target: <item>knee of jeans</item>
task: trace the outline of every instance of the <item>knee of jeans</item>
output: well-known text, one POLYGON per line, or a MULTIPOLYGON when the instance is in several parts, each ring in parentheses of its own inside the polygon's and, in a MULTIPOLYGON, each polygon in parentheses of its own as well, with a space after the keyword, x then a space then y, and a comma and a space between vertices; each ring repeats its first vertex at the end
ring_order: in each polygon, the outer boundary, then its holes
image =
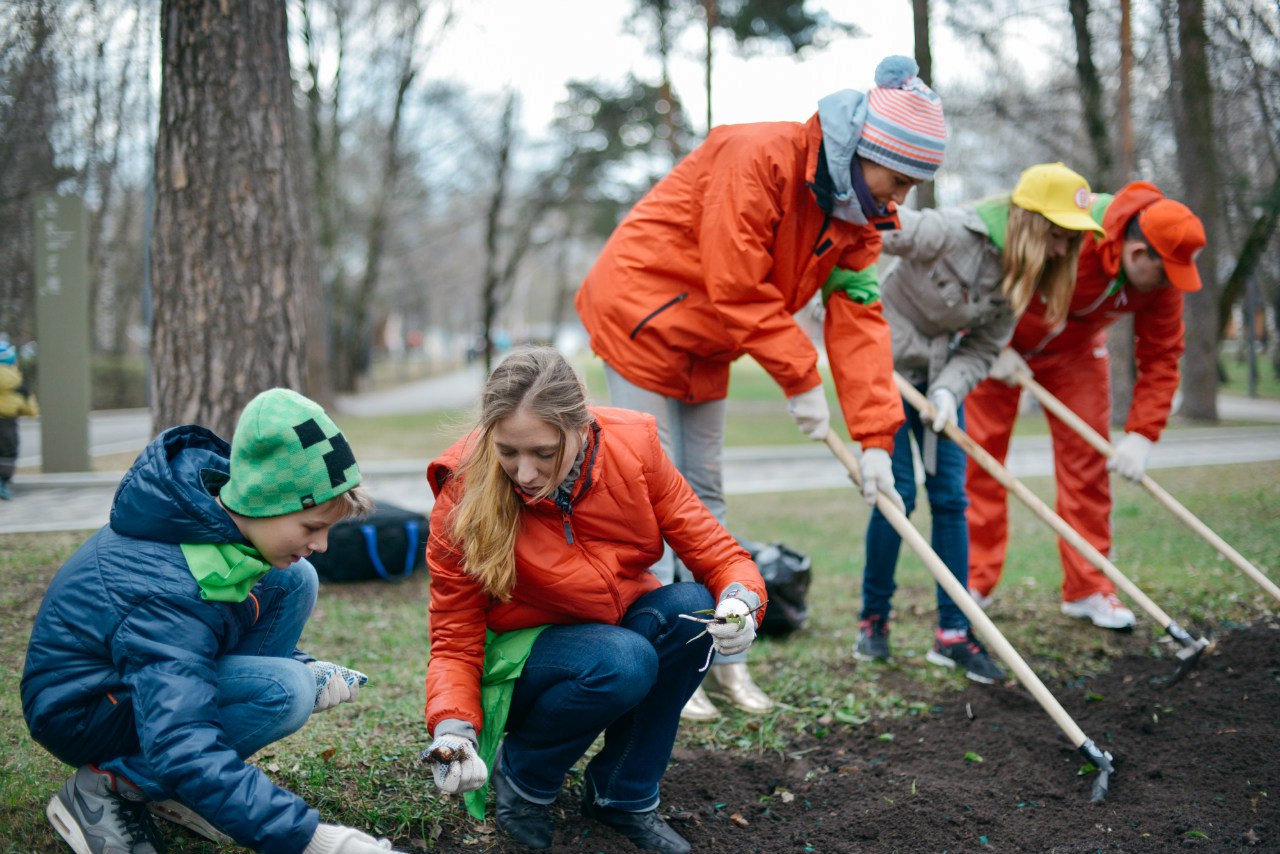
POLYGON ((948 490, 937 496, 930 495, 930 506, 932 514, 936 516, 945 514, 958 515, 964 515, 969 503, 963 489, 958 490, 948 490))
POLYGON ((313 671, 309 666, 294 659, 277 659, 280 663, 276 680, 282 692, 280 703, 281 709, 281 728, 289 733, 295 732, 303 726, 311 715, 315 705, 316 683, 313 671))
POLYGON ((595 664, 585 675, 585 679, 624 710, 632 707, 647 695, 656 681, 658 672, 658 658, 656 650, 644 637, 631 632, 626 632, 599 647, 600 654, 595 664))
POLYGON ((690 613, 694 611, 707 609, 715 606, 714 598, 708 589, 700 583, 692 582, 684 582, 671 586, 670 591, 674 599, 672 603, 678 613, 690 613))
POLYGON ((895 480, 895 487, 903 501, 906 514, 909 515, 914 511, 917 499, 917 491, 913 481, 905 480, 895 480))

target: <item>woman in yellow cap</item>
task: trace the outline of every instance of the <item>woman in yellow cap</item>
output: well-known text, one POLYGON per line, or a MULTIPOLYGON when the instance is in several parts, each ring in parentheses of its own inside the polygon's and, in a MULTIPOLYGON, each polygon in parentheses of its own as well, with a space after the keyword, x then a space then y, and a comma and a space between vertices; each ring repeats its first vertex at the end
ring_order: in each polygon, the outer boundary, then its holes
MULTIPOLYGON (((919 445, 932 517, 932 546, 961 584, 967 584, 968 566, 965 481, 966 459, 963 450, 940 434, 948 423, 963 425, 962 400, 987 373, 1011 334, 1017 317, 1033 302, 1043 303, 1047 316, 1064 318, 1076 278, 1076 263, 1083 232, 1099 228, 1089 214, 1091 194, 1085 179, 1060 163, 1034 165, 1023 172, 1011 195, 988 198, 971 205, 934 210, 900 210, 901 230, 884 234, 884 252, 897 257, 885 270, 880 296, 891 329, 894 367, 931 400, 936 414, 928 423, 904 401, 906 421, 894 438, 893 483, 909 514, 915 505, 916 487, 911 438, 919 445)), ((889 659, 888 626, 900 537, 878 510, 874 510, 868 527, 860 629, 855 654, 861 660, 889 659)), ((937 592, 939 627, 927 660, 939 665, 963 670, 969 678, 988 684, 1006 678, 972 634, 966 617, 939 585, 937 592)))

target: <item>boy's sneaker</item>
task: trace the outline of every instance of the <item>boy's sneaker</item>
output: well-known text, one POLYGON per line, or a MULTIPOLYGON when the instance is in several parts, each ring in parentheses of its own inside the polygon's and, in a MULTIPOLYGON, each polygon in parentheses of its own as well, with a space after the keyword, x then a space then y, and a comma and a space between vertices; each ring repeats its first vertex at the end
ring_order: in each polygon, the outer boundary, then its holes
POLYGON ((987 610, 992 602, 992 595, 985 595, 974 588, 970 587, 966 589, 970 596, 981 609, 987 610))
POLYGON ((1006 674, 989 656, 981 644, 970 632, 954 641, 949 642, 938 636, 933 647, 925 656, 929 662, 950 668, 962 668, 969 679, 985 684, 991 684, 1004 681, 1008 678, 1006 674))
POLYGON ((146 798, 138 788, 124 778, 102 771, 89 764, 78 769, 51 800, 45 812, 55 829, 77 854, 102 854, 106 852, 129 852, 133 854, 162 854, 166 849, 146 807, 146 798))
POLYGON ((864 661, 887 661, 891 656, 888 636, 889 632, 888 618, 876 615, 860 621, 859 636, 854 653, 856 659, 864 661))
POLYGON ((182 826, 203 837, 220 844, 234 844, 234 839, 219 830, 193 810, 177 800, 151 801, 146 806, 152 815, 182 826))
POLYGON ((1132 628, 1136 623, 1136 618, 1132 611, 1119 600, 1114 593, 1094 593, 1084 598, 1062 603, 1061 610, 1063 614, 1080 619, 1089 619, 1095 626, 1116 630, 1132 628))
POLYGON ((8 481, 0 481, 0 500, 11 500, 13 496, 12 489, 8 481))

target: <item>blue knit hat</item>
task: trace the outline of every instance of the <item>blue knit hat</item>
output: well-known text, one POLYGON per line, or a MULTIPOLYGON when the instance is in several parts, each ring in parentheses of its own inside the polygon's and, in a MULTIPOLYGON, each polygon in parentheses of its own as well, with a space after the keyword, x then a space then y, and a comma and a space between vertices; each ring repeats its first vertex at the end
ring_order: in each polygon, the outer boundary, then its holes
POLYGON ((17 351, 13 344, 6 339, 0 337, 0 364, 7 365, 15 364, 17 360, 17 351))
POLYGON ((919 66, 910 57, 894 55, 882 60, 875 72, 875 87, 868 94, 867 115, 856 150, 857 155, 918 180, 931 180, 942 162, 947 138, 947 132, 940 99, 917 75, 919 66))

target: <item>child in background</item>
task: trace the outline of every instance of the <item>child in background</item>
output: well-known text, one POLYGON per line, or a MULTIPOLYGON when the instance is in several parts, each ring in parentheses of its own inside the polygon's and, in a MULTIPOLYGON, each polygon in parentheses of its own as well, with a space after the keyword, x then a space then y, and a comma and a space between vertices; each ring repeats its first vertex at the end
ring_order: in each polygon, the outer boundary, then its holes
POLYGON ((17 350, 7 339, 0 338, 0 500, 11 500, 13 495, 10 483, 15 471, 19 447, 18 416, 37 417, 40 413, 34 395, 26 388, 21 371, 17 364, 17 350))
POLYGON ((384 854, 391 845, 351 828, 321 823, 319 812, 245 761, 251 754, 299 729, 313 713, 356 698, 364 675, 305 655, 295 648, 317 598, 318 578, 306 556, 324 551, 332 524, 372 510, 354 457, 343 435, 319 405, 292 391, 274 388, 253 398, 240 417, 231 445, 200 425, 167 429, 144 450, 118 487, 108 524, 92 536, 55 574, 35 619, 20 689, 24 715, 33 738, 76 771, 49 803, 46 815, 76 854, 155 854, 165 849, 152 813, 211 839, 282 854, 384 854))

